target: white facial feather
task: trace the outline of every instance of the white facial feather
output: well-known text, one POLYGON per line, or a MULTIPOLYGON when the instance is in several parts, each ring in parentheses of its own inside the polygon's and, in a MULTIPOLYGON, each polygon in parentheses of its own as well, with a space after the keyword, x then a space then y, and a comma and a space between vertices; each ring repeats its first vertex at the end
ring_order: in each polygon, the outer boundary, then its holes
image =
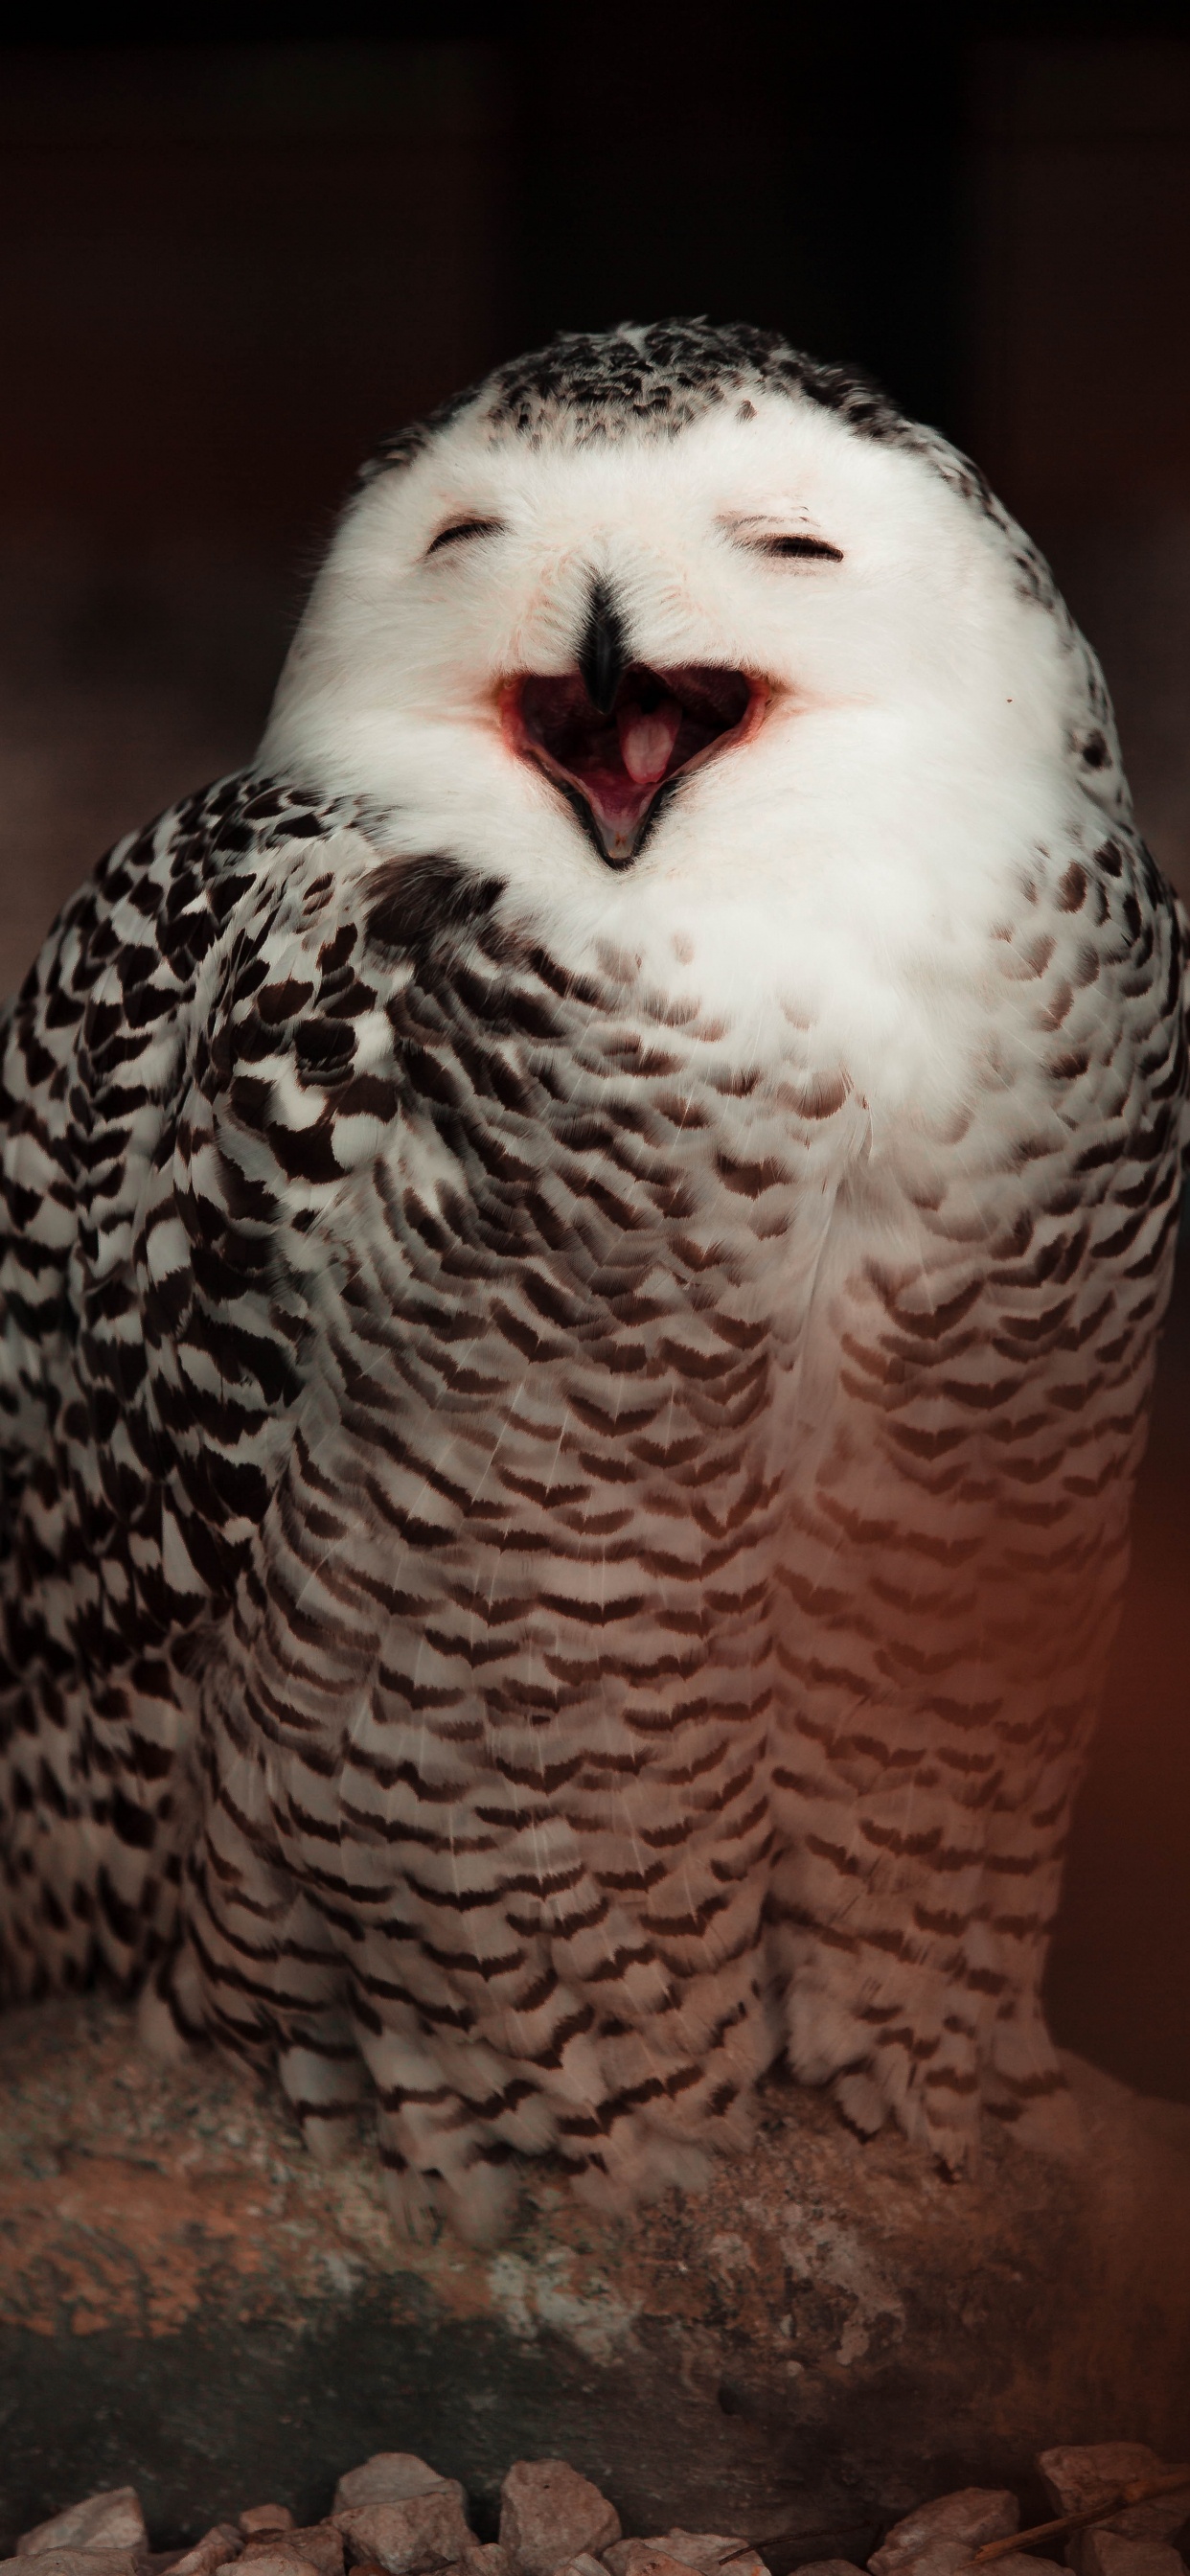
POLYGON ((324 792, 363 795, 386 813, 394 848, 442 853, 506 878, 558 952, 578 967, 602 941, 642 956, 663 988, 747 1021, 758 1052, 783 1049, 788 1010, 815 1025, 824 1060, 841 1061, 873 1107, 893 1112, 912 1098, 934 1110, 965 1084, 988 925, 1020 910, 1020 875, 1039 836, 1057 843, 1086 805, 1068 750, 1082 676, 1062 624, 1022 591, 1002 536, 919 455, 866 439, 805 398, 768 392, 745 422, 720 408, 665 442, 630 437, 614 447, 493 443, 481 415, 464 414, 405 471, 377 477, 351 508, 318 581, 279 691, 259 760, 324 792), (497 695, 509 675, 571 668, 595 579, 612 588, 636 658, 651 665, 716 664, 765 675, 777 688, 761 727, 685 779, 634 867, 612 875, 554 786, 507 745, 497 695), (773 557, 757 550, 757 533, 810 533, 841 549, 842 562, 773 557), (427 554, 435 534, 459 517, 498 521, 491 533, 427 554))

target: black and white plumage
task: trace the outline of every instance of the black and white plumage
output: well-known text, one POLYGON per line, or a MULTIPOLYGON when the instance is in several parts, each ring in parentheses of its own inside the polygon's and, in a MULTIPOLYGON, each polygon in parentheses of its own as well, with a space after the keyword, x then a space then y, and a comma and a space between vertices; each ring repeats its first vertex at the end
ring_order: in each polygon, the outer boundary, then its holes
POLYGON ((1035 2135, 1052 2127, 1061 2087, 1038 1996, 1069 1808, 1116 1614, 1179 1186, 1185 1071, 1182 935, 1173 900, 1135 835, 1102 680, 1039 560, 963 459, 860 382, 756 333, 678 324, 569 341, 505 371, 377 459, 348 508, 294 646, 258 763, 118 846, 64 912, 3 1027, 3 1972, 16 1997, 106 1972, 145 1989, 151 2036, 210 2034, 280 2074, 316 2152, 330 2152, 368 2071, 394 2204, 409 2225, 434 2201, 476 2238, 508 2222, 518 2152, 559 2151, 587 2193, 615 2204, 697 2171, 706 2145, 746 2139, 755 2081, 780 2052, 866 2130, 888 2112, 954 2168, 970 2154, 981 2107, 1035 2135))

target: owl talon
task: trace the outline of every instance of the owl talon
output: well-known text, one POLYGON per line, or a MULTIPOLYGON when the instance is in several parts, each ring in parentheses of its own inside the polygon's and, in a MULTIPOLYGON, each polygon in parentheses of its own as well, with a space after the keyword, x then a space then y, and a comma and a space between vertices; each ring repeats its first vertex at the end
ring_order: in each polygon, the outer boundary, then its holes
POLYGON ((873 2078, 863 2070, 848 2070, 836 2077, 831 2088, 832 2096, 843 2122, 860 2138, 866 2140, 877 2134, 886 2123, 890 2107, 873 2078))
POLYGON ((443 2208, 456 2232, 465 2243, 480 2251, 495 2250, 515 2229, 521 2193, 521 2177, 515 2165, 476 2162, 458 2182, 443 2186, 443 2208))
POLYGON ((443 2217, 434 2183, 429 2177, 410 2168, 397 2168, 384 2160, 382 2179, 385 2200, 396 2234, 414 2244, 431 2245, 438 2241, 443 2231, 443 2217))

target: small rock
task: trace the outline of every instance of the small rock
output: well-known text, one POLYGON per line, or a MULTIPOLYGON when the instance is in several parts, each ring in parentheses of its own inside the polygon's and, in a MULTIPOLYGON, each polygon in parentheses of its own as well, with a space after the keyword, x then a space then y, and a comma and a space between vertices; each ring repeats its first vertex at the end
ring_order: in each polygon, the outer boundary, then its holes
POLYGON ((41 2555, 55 2547, 89 2551, 147 2549, 148 2536, 138 2495, 132 2487, 127 2486, 93 2495, 65 2509, 19 2537, 16 2546, 16 2555, 41 2555))
MULTIPOLYGON (((1190 2512, 1190 2480, 1187 2485, 1164 2497, 1155 2498, 1125 2509, 1100 2528, 1130 2538, 1169 2541, 1181 2552, 1181 2534, 1190 2512)), ((1071 2562, 1081 2568, 1081 2550, 1087 2536, 1079 2534, 1080 2552, 1071 2562)))
POLYGON ((1062 2562, 1033 2556, 1022 2551, 1007 2554, 984 2571, 977 2571, 977 2576, 1002 2576, 1002 2571, 1007 2571, 1007 2576, 1068 2576, 1062 2562))
POLYGON ((932 2542, 916 2553, 895 2562, 897 2576, 955 2576, 955 2571, 968 2567, 974 2545, 966 2541, 951 2539, 932 2542))
MULTIPOLYGON (((936 2544, 910 2563, 913 2576, 956 2576, 956 2571, 969 2568, 972 2552, 971 2543, 946 2542, 936 2544)), ((1061 2562, 1035 2557, 1022 2551, 1008 2553, 984 2571, 977 2571, 977 2576, 1069 2576, 1061 2562)))
POLYGON ((290 2528, 273 2535, 266 2534, 246 2544, 240 2564, 247 2576, 288 2576, 302 2569, 315 2571, 315 2576, 343 2576, 344 2544, 342 2532, 329 2521, 300 2529, 290 2528))
POLYGON ((1160 2539, 1127 2536, 1108 2526, 1098 2526, 1085 2533, 1081 2564, 1084 2576, 1185 2576, 1184 2562, 1177 2551, 1160 2539))
POLYGON ((144 2576, 148 2554, 145 2550, 87 2549, 56 2546, 0 2560, 0 2576, 144 2576))
POLYGON ((223 2523, 214 2526, 187 2550, 174 2554, 167 2576, 214 2576, 214 2570, 240 2556, 243 2546, 240 2532, 230 2524, 223 2523))
POLYGON ((148 2550, 27 2550, 23 2558, 0 2558, 0 2571, 15 2571, 15 2576, 143 2576, 149 2565, 148 2550))
POLYGON ((1134 2479, 1160 2476, 1164 2465, 1150 2447, 1138 2442, 1118 2441, 1086 2446, 1058 2446, 1039 2454, 1036 2464, 1048 2497, 1058 2515, 1093 2509, 1134 2479))
POLYGON ((448 2490, 456 2494, 461 2510, 465 2507, 464 2491, 459 2481, 447 2479, 417 2456, 400 2453, 379 2453, 340 2478, 335 2493, 334 2512, 375 2503, 400 2503, 416 2497, 448 2490))
POLYGON ((971 2488, 955 2491, 918 2508, 895 2524, 867 2565, 874 2576, 932 2576, 947 2576, 985 2542, 1010 2536, 1019 2528, 1019 2504, 1010 2491, 971 2488))
MULTIPOLYGON (((512 2576, 507 2554, 498 2543, 474 2544, 468 2552, 464 2563, 467 2576, 512 2576)), ((605 2572, 598 2562, 590 2561, 586 2563, 593 2572, 593 2576, 605 2576, 605 2572)), ((587 2576, 587 2570, 583 2569, 583 2576, 587 2576)))
POLYGON ((697 2571, 701 2576, 737 2576, 770 2576, 767 2568, 755 2548, 745 2540, 721 2535, 692 2533, 678 2527, 662 2537, 660 2545, 677 2561, 697 2571))
POLYGON ((245 2509, 239 2516, 239 2530, 247 2539, 263 2535, 290 2531, 294 2528, 293 2515, 289 2509, 277 2503, 267 2503, 245 2509))
POLYGON ((714 2534, 696 2534, 677 2527, 666 2534, 647 2539, 620 2541, 603 2553, 604 2565, 614 2576, 645 2576, 645 2569, 661 2557, 677 2565, 697 2571, 697 2576, 766 2576, 769 2572, 756 2550, 745 2540, 714 2534))
MULTIPOLYGON (((299 2542, 298 2533, 289 2532, 263 2536, 246 2549, 240 2565, 253 2576, 311 2576, 316 2566, 313 2547, 299 2542)), ((339 2551, 337 2562, 331 2561, 318 2571, 318 2576, 343 2576, 342 2536, 336 2532, 339 2551)))
POLYGON ((596 2559, 588 2553, 580 2552, 571 2559, 563 2562, 561 2567, 554 2571, 554 2576, 607 2576, 606 2562, 596 2559))
MULTIPOLYGON (((661 2540, 634 2538, 617 2546, 615 2576, 690 2576, 686 2563, 672 2556, 661 2540)), ((574 2566, 584 2566, 588 2563, 584 2557, 568 2563, 574 2566)))
MULTIPOLYGON (((1047 2493, 1060 2512, 1085 2511, 1108 2499, 1133 2480, 1177 2474, 1178 2463, 1172 2468, 1142 2443, 1122 2442, 1090 2446, 1067 2446, 1041 2453, 1037 2463, 1047 2493)), ((1186 2468, 1186 2486, 1124 2508, 1105 2525, 1091 2527, 1135 2539, 1165 2541, 1179 2533, 1190 2512, 1190 2467, 1186 2468)), ((1065 2550, 1066 2561, 1082 2576, 1088 2576, 1090 2531, 1083 2531, 1071 2535, 1065 2550)))
POLYGON ((1101 2532, 1139 2542, 1169 2543, 1180 2551, 1182 2531, 1190 2511, 1190 2489, 1189 2485, 1167 2497, 1155 2498, 1122 2510, 1107 2521, 1076 2532, 1068 2539, 1065 2549, 1066 2568, 1076 2570, 1076 2576, 1092 2576, 1091 2541, 1101 2532))
POLYGON ((598 2557, 622 2537, 619 2516, 597 2488, 562 2460, 545 2460, 515 2462, 502 2483, 499 2542, 509 2555, 516 2576, 548 2576, 563 2563, 586 2553, 598 2557))
POLYGON ((802 2564, 797 2571, 797 2576, 859 2576, 855 2563, 836 2558, 802 2564))
POLYGON ((351 2561, 376 2559, 389 2576, 433 2576, 433 2572, 464 2563, 477 2544, 464 2516, 457 2482, 439 2481, 433 2489, 395 2501, 378 2501, 336 2510, 331 2518, 344 2538, 351 2561))

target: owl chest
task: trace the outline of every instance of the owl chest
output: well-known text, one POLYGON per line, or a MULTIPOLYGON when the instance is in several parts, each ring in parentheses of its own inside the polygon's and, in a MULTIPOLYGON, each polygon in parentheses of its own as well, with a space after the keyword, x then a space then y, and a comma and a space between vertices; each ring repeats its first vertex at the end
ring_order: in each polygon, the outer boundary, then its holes
POLYGON ((606 1592, 620 1565, 637 1585, 709 1577, 770 1545, 778 1526, 803 1345, 839 1188, 856 1149, 857 1116, 842 1095, 826 1115, 797 1115, 782 1075, 751 1082, 671 1064, 634 1082, 598 1065, 554 1099, 539 1084, 533 1117, 489 1094, 466 1119, 428 1118, 404 1140, 400 1168, 383 1174, 345 1323, 367 1408, 345 1388, 344 1431, 368 1442, 370 1490, 383 1489, 382 1525, 433 1536, 455 1567, 483 1560, 495 1589, 521 1584, 526 1566, 565 1559, 569 1583, 606 1592))

